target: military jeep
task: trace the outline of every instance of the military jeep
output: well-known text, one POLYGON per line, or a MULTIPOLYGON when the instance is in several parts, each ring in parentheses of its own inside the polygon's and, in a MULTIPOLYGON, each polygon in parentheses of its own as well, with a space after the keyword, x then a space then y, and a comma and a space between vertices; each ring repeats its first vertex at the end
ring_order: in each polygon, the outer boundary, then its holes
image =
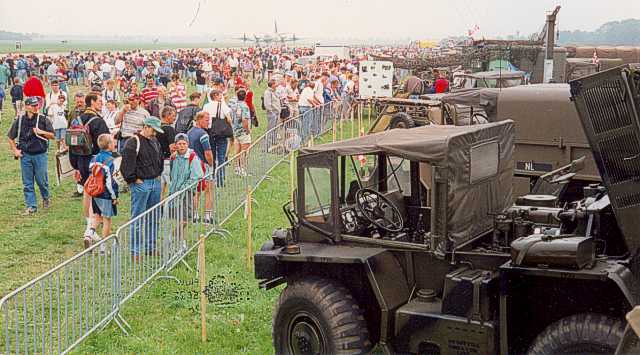
POLYGON ((584 198, 558 207, 554 195, 527 195, 517 197, 512 205, 514 123, 509 121, 461 127, 432 125, 405 130, 391 130, 354 139, 302 149, 297 160, 298 185, 294 204, 287 203, 283 209, 292 226, 276 230, 255 256, 255 276, 266 290, 286 283, 275 308, 273 319, 273 342, 276 354, 364 354, 375 350, 388 354, 613 354, 624 333, 624 314, 640 301, 640 285, 637 252, 639 247, 640 177, 640 133, 636 103, 621 84, 602 97, 592 94, 602 87, 588 82, 572 92, 591 145, 602 147, 594 153, 604 184, 584 186, 584 198), (594 144, 595 140, 605 138, 603 142, 618 138, 627 140, 625 144, 594 144))

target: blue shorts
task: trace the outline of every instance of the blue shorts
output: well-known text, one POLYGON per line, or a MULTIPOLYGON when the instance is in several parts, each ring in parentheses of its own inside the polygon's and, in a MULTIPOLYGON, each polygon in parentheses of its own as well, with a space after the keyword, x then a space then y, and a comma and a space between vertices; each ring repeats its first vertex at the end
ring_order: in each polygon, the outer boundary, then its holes
POLYGON ((110 218, 117 215, 117 210, 116 205, 113 205, 112 200, 108 199, 97 198, 93 197, 92 200, 92 206, 94 214, 99 215, 106 218, 110 218))
POLYGON ((65 138, 66 133, 67 129, 65 128, 61 128, 59 129, 55 129, 55 140, 59 141, 60 140, 64 140, 65 138))

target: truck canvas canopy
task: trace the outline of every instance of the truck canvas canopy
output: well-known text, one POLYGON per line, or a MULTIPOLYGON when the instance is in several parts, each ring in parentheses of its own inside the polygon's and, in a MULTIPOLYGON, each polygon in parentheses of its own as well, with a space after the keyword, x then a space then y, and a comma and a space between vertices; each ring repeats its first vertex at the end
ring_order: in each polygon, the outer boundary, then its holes
POLYGON ((492 215, 509 207, 512 200, 513 153, 514 147, 514 129, 512 120, 502 122, 471 126, 430 125, 411 129, 396 129, 339 142, 301 149, 301 159, 308 155, 327 154, 342 156, 349 156, 369 154, 382 154, 399 157, 415 162, 425 163, 438 169, 433 178, 446 182, 446 195, 442 190, 438 193, 446 198, 435 198, 446 206, 448 238, 457 246, 490 230, 493 224, 492 215))

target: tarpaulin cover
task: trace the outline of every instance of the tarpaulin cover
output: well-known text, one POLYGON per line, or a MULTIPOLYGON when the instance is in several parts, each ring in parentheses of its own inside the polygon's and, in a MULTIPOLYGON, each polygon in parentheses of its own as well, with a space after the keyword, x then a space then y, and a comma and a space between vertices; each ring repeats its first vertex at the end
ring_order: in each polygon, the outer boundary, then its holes
POLYGON ((524 77, 526 73, 522 71, 501 71, 490 71, 462 74, 462 76, 478 79, 516 79, 524 77))
POLYGON ((607 59, 619 58, 618 55, 617 50, 615 47, 607 46, 598 46, 600 47, 596 47, 596 51, 598 58, 609 58, 607 59))
POLYGON ((515 138, 514 121, 506 120, 501 122, 470 126, 431 125, 410 129, 395 129, 339 142, 301 149, 301 155, 333 152, 339 155, 352 155, 384 153, 445 168, 448 174, 447 223, 449 237, 456 246, 493 228, 493 213, 502 211, 510 206, 512 199, 513 155, 515 138), (472 170, 490 165, 497 160, 496 173, 473 182, 473 177, 477 171, 472 170), (497 147, 496 154, 478 154, 487 146, 497 147))
POLYGON ((463 90, 448 94, 440 98, 440 100, 447 104, 470 106, 482 108, 487 115, 488 120, 492 122, 496 120, 496 112, 498 96, 500 92, 500 89, 494 88, 482 88, 480 89, 476 88, 474 89, 463 90))

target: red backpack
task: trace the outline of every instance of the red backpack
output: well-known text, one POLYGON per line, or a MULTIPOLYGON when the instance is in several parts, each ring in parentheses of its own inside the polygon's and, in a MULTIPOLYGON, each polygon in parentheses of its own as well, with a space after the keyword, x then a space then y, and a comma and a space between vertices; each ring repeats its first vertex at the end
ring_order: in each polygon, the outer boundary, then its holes
POLYGON ((106 182, 106 177, 103 169, 108 169, 107 163, 111 160, 107 160, 103 163, 95 162, 91 170, 91 174, 86 181, 84 185, 84 191, 89 195, 93 197, 98 197, 102 195, 106 190, 105 184, 106 182))
MULTIPOLYGON (((198 184, 197 191, 199 192, 203 191, 206 187, 207 182, 205 178, 203 178, 198 184)), ((189 156, 188 162, 190 167, 193 160, 197 156, 196 152, 192 150, 189 156)), ((205 164, 201 159, 200 161, 201 167, 204 174, 206 171, 205 164)))

